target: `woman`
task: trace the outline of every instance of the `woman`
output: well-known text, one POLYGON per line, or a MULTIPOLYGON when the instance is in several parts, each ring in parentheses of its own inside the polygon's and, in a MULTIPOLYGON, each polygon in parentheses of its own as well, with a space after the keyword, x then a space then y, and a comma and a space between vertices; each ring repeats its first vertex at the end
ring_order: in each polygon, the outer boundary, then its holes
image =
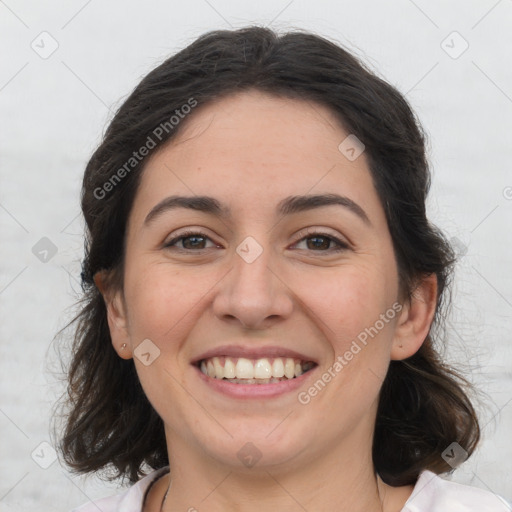
POLYGON ((467 382, 442 362, 434 349, 443 325, 442 306, 455 257, 444 236, 426 220, 425 202, 430 180, 423 132, 404 98, 342 48, 315 35, 297 32, 279 36, 267 29, 254 27, 206 34, 151 72, 121 106, 86 169, 81 203, 88 229, 83 274, 85 301, 79 316, 69 377, 70 409, 61 442, 62 456, 74 471, 85 473, 111 469, 134 484, 126 491, 75 510, 167 512, 180 510, 381 511, 510 511, 506 501, 490 492, 449 482, 437 476, 453 469, 473 452, 480 438, 477 416, 466 393, 467 382))

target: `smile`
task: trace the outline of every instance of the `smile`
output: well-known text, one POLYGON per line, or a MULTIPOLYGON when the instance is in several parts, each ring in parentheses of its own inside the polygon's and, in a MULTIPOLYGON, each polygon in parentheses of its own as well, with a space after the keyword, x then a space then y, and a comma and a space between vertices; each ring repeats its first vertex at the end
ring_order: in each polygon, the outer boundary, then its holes
POLYGON ((205 359, 198 362, 198 366, 203 374, 213 379, 222 380, 235 384, 270 384, 294 379, 311 370, 317 364, 311 361, 304 361, 296 358, 284 357, 261 358, 255 359, 231 357, 225 356, 217 356, 205 359))

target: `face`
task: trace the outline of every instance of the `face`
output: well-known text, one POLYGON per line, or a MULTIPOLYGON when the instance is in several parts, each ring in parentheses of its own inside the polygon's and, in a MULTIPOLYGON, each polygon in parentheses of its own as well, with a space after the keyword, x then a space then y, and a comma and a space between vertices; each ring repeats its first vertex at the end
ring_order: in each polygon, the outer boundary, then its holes
POLYGON ((338 147, 348 135, 325 107, 307 102, 279 98, 252 91, 228 97, 194 112, 179 136, 153 156, 147 164, 129 217, 123 287, 108 310, 113 343, 121 357, 133 357, 144 391, 164 422, 170 452, 194 454, 243 469, 247 456, 260 457, 258 466, 296 465, 336 451, 341 445, 354 451, 371 444, 378 394, 391 358, 399 358, 397 344, 400 325, 398 277, 393 248, 384 212, 373 184, 365 154, 349 159, 338 147), (168 201, 168 197, 212 198, 197 204, 195 209, 168 201), (231 382, 221 376, 250 378, 254 373, 265 380, 231 382), (129 350, 118 348, 125 341, 129 350), (318 195, 316 202, 304 200, 318 195))

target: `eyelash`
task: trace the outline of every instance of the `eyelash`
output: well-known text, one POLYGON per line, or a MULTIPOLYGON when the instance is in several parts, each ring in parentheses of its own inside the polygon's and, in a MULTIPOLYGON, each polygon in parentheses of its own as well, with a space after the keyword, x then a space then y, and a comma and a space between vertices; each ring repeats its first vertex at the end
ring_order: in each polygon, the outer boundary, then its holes
MULTIPOLYGON (((332 235, 320 232, 311 232, 297 241, 296 244, 305 240, 316 237, 326 238, 336 243, 338 247, 333 249, 329 249, 324 251, 312 251, 315 252, 322 252, 326 253, 335 252, 340 252, 349 249, 349 245, 347 243, 340 240, 332 235)), ((209 236, 199 231, 187 231, 174 238, 163 246, 166 248, 170 248, 175 245, 175 243, 187 238, 195 236, 211 240, 209 236)), ((186 252, 198 252, 206 250, 206 248, 194 250, 190 249, 178 248, 179 251, 186 252)))

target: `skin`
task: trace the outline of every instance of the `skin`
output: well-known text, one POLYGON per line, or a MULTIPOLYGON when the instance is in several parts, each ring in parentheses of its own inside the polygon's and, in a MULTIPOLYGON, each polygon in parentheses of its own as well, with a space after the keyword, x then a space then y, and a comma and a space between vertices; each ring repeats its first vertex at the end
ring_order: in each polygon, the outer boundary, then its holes
MULTIPOLYGON (((129 217, 123 290, 105 290, 102 273, 95 279, 106 300, 112 343, 121 358, 133 358, 144 391, 164 422, 173 480, 163 510, 256 511, 266 510, 295 511, 399 511, 412 492, 412 486, 390 487, 375 476, 371 455, 372 438, 379 394, 390 360, 407 358, 416 352, 427 335, 435 310, 436 276, 426 276, 402 309, 306 406, 298 402, 297 391, 265 399, 233 399, 210 389, 198 376, 190 361, 212 347, 238 343, 254 346, 278 345, 313 356, 319 365, 299 391, 307 390, 350 346, 351 342, 401 298, 395 256, 384 212, 374 187, 365 154, 350 162, 337 148, 348 134, 325 107, 300 100, 279 98, 250 90, 199 108, 187 120, 179 136, 150 157, 129 217), (165 212, 146 227, 143 220, 155 205, 170 195, 210 195, 231 208, 234 217, 224 220, 203 212, 180 209, 165 212), (287 196, 335 192, 348 197, 367 213, 369 224, 343 206, 327 206, 283 217, 275 214, 276 205, 287 196), (160 349, 160 356, 146 367, 133 352, 143 339, 149 339, 160 349), (235 250, 248 235, 261 245, 263 253, 249 265, 235 250), (166 249, 163 245, 187 229, 199 229, 209 237, 195 248, 187 238, 166 249), (262 455, 252 469, 243 465, 236 453, 250 440, 262 455), (336 242, 311 242, 311 231, 334 236, 348 244, 348 249, 335 253, 336 242)), ((170 481, 167 475, 152 487, 144 511, 158 511, 170 481)))

